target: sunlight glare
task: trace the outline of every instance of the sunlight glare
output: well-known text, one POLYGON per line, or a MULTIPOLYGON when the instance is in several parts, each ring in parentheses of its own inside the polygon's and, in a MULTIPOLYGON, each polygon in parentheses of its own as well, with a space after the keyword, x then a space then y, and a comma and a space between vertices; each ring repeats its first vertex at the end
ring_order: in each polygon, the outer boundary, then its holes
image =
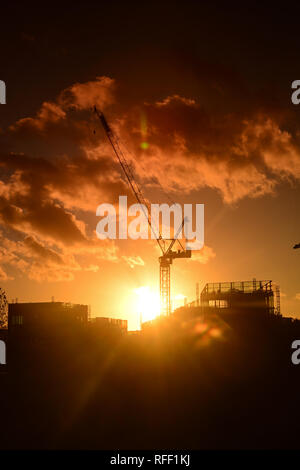
POLYGON ((141 316, 141 323, 152 320, 157 317, 160 313, 160 301, 159 294, 154 292, 150 290, 149 286, 144 286, 134 289, 134 290, 138 297, 137 302, 138 306, 138 310, 141 316))

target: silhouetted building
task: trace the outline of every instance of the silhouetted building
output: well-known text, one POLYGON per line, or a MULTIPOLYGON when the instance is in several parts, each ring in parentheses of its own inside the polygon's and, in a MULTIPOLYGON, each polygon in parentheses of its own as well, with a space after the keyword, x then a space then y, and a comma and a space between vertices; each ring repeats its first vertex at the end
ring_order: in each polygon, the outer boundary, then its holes
POLYGON ((278 285, 275 290, 271 280, 258 281, 255 279, 250 281, 207 283, 199 296, 199 287, 197 287, 197 296, 196 300, 177 309, 168 317, 162 316, 148 322, 142 324, 142 330, 145 331, 155 328, 162 329, 178 328, 182 330, 183 322, 197 319, 201 321, 213 321, 216 316, 224 319, 230 323, 244 321, 245 325, 255 321, 271 315, 275 318, 280 311, 278 305, 275 309, 274 303, 275 291, 276 297, 280 296, 278 285))
POLYGON ((0 343, 1 341, 0 348, 0 374, 1 374, 6 371, 7 353, 7 343, 8 331, 9 330, 0 328, 0 343))
POLYGON ((7 341, 8 331, 7 329, 1 329, 0 327, 0 340, 7 341))
POLYGON ((218 313, 221 309, 227 313, 241 313, 245 312, 249 313, 253 312, 269 314, 273 314, 275 310, 274 307, 274 292, 271 280, 258 281, 254 279, 253 281, 226 282, 214 283, 210 283, 206 284, 200 295, 200 305, 203 311, 207 313, 211 311, 218 313))
POLYGON ((75 304, 60 302, 37 302, 35 303, 13 303, 9 304, 8 313, 8 327, 10 335, 16 333, 23 333, 27 335, 36 334, 48 334, 52 332, 57 332, 61 329, 69 328, 73 328, 77 326, 86 324, 88 321, 88 305, 75 304))
POLYGON ((90 327, 92 328, 95 333, 106 333, 110 334, 114 332, 123 334, 127 333, 127 320, 120 319, 108 317, 95 317, 91 319, 90 323, 90 327))

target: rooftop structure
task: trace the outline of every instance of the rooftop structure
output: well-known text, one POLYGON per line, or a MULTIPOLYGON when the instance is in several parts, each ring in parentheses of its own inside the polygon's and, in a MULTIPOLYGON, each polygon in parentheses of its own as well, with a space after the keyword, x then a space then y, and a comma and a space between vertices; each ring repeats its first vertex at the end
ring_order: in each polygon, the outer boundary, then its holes
POLYGON ((9 333, 18 330, 29 332, 30 331, 41 332, 49 330, 85 324, 88 322, 88 306, 86 305, 58 302, 35 302, 31 303, 13 303, 9 304, 8 313, 8 323, 9 333))
POLYGON ((202 308, 226 309, 228 313, 232 312, 236 313, 246 311, 259 311, 267 313, 275 313, 274 300, 274 292, 272 282, 271 280, 266 280, 258 281, 255 279, 251 281, 225 282, 215 283, 210 283, 206 284, 200 295, 200 304, 202 308))
POLYGON ((100 330, 104 332, 108 332, 110 333, 114 331, 122 333, 127 333, 127 320, 108 317, 94 317, 93 319, 92 317, 90 324, 92 328, 96 331, 100 330))

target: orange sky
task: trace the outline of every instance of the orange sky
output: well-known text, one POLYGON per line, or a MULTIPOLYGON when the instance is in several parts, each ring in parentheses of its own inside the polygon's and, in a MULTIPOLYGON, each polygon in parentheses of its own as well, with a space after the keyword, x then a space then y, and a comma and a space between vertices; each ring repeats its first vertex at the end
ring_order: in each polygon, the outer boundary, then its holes
MULTIPOLYGON (((85 9, 75 10, 71 23, 68 11, 62 10, 55 29, 51 15, 42 23, 27 17, 25 32, 14 34, 4 28, 3 77, 7 85, 7 105, 0 107, 0 238, 0 280, 10 299, 17 298, 21 301, 56 300, 91 304, 93 315, 114 316, 129 319, 129 328, 136 328, 139 321, 139 296, 136 289, 146 286, 158 293, 158 251, 153 241, 99 241, 95 235, 97 206, 104 202, 117 204, 119 195, 129 195, 129 204, 134 201, 103 131, 90 110, 95 104, 101 108, 130 153, 132 164, 147 197, 154 203, 168 202, 165 192, 178 203, 205 203, 205 247, 190 260, 176 260, 172 268, 172 295, 194 300, 196 282, 260 279, 272 279, 280 284, 282 291, 282 312, 287 315, 300 315, 299 252, 291 248, 300 238, 299 204, 300 154, 299 111, 290 101, 291 82, 299 77, 300 70, 293 58, 296 53, 289 42, 290 57, 286 57, 286 35, 271 36, 268 22, 260 29, 255 11, 250 10, 243 26, 227 11, 217 13, 208 5, 198 14, 184 17, 171 7, 161 7, 159 15, 140 8, 110 34, 110 21, 117 21, 108 5, 99 13, 85 9), (134 28, 129 27, 136 14, 144 23, 134 22, 134 28), (89 34, 80 34, 85 25, 89 25, 89 34), (255 24, 256 36, 248 34, 255 24), (214 37, 207 43, 213 27, 214 37), (25 59, 27 67, 20 66, 25 59)), ((24 24, 15 17, 16 28, 24 24)))
POLYGON ((96 239, 95 230, 98 219, 95 214, 98 204, 108 202, 118 205, 118 195, 127 194, 134 202, 103 131, 90 112, 93 102, 106 109, 114 127, 132 153, 128 154, 147 195, 154 202, 168 202, 159 182, 177 203, 205 203, 205 249, 193 254, 192 260, 176 260, 172 268, 172 294, 194 300, 196 282, 257 279, 273 279, 281 285, 284 296, 282 300, 284 314, 300 314, 300 303, 297 294, 298 253, 291 249, 300 231, 299 223, 290 213, 297 210, 298 183, 288 183, 293 171, 300 175, 300 161, 297 147, 291 136, 281 129, 276 121, 267 116, 235 123, 236 117, 225 123, 204 124, 204 111, 197 101, 176 95, 152 104, 142 105, 118 114, 115 99, 116 82, 106 76, 91 82, 74 85, 62 92, 54 102, 44 102, 34 117, 21 118, 4 132, 11 151, 0 158, 4 176, 1 188, 1 212, 2 226, 1 271, 2 283, 11 299, 17 297, 21 300, 49 300, 52 295, 58 300, 87 303, 91 305, 93 314, 128 318, 130 328, 135 328, 139 320, 139 304, 136 288, 148 286, 154 292, 158 292, 158 251, 153 241, 103 241, 96 239), (149 146, 142 150, 139 144, 146 138, 149 146), (144 124, 141 128, 141 111, 144 124))

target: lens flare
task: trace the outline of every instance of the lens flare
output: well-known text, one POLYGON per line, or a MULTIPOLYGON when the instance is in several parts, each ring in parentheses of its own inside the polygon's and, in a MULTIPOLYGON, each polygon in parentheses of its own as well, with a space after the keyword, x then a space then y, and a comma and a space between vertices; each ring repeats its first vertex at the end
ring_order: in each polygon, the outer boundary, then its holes
POLYGON ((140 147, 144 150, 148 149, 149 148, 149 144, 147 141, 147 118, 145 113, 143 111, 141 114, 141 133, 143 141, 141 142, 140 147))
POLYGON ((160 313, 160 301, 159 294, 154 292, 147 286, 144 286, 134 289, 134 291, 137 295, 138 310, 141 316, 141 323, 152 320, 157 317, 160 313))

